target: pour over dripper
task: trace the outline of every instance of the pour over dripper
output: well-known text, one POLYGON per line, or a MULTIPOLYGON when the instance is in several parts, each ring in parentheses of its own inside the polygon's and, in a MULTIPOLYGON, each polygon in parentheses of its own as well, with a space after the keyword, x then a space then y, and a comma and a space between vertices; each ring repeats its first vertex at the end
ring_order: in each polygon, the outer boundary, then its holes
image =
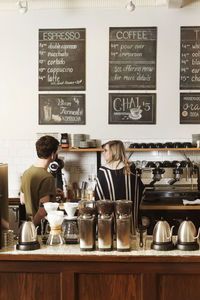
POLYGON ((49 245, 55 245, 64 244, 64 241, 62 235, 62 230, 61 228, 64 217, 64 212, 60 211, 56 211, 48 213, 47 218, 49 222, 51 229, 48 239, 46 244, 49 245))
POLYGON ((64 208, 67 214, 67 219, 69 219, 73 218, 75 214, 78 207, 78 203, 69 202, 65 202, 64 204, 64 208))

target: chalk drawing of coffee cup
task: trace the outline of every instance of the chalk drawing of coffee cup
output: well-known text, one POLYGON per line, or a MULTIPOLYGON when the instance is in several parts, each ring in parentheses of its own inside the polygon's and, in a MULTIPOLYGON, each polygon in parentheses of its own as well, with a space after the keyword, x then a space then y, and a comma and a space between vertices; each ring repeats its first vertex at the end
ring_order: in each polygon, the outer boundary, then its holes
POLYGON ((140 106, 136 107, 134 107, 130 109, 130 116, 131 118, 137 120, 135 119, 140 119, 142 116, 142 109, 141 111, 140 106))

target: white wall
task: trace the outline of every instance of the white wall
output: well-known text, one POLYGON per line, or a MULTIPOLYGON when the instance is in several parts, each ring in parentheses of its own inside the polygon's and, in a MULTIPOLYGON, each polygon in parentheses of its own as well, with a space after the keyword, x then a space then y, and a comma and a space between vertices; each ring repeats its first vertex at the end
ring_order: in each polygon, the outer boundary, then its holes
POLYGON ((185 8, 178 9, 158 8, 138 8, 131 14, 125 9, 109 9, 55 10, 31 10, 22 16, 17 11, 0 11, 0 55, 1 59, 0 70, 0 138, 1 142, 0 161, 9 162, 9 188, 10 196, 16 195, 20 180, 20 174, 35 160, 34 144, 37 132, 50 132, 87 133, 92 138, 107 140, 116 138, 129 141, 167 141, 171 140, 182 141, 190 141, 192 133, 200 133, 200 125, 179 125, 179 92, 180 46, 180 26, 200 26, 200 8, 185 8), (108 125, 108 72, 109 28, 118 26, 158 26, 157 47, 157 125, 108 125), (38 32, 39 28, 86 28, 86 125, 75 126, 71 125, 58 125, 52 126, 38 125, 38 32))

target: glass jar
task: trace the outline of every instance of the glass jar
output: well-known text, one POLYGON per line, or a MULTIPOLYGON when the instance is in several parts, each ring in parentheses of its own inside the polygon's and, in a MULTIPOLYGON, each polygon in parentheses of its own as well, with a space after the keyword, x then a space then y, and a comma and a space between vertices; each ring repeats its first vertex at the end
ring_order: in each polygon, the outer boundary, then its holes
POLYGON ((131 215, 132 211, 132 201, 126 200, 119 200, 115 201, 115 211, 116 215, 131 215))
POLYGON ((82 216, 78 217, 79 238, 80 242, 80 250, 83 251, 90 251, 95 249, 95 217, 91 215, 80 215, 82 216))
POLYGON ((68 134, 66 133, 62 133, 61 136, 61 145, 62 149, 66 149, 69 148, 68 134))
POLYGON ((110 200, 99 200, 95 203, 97 203, 97 209, 99 214, 102 215, 112 215, 112 214, 114 210, 114 202, 110 200))
POLYGON ((101 251, 108 251, 112 250, 113 242, 112 238, 113 236, 112 231, 113 223, 113 219, 111 215, 98 215, 98 249, 101 251))
POLYGON ((79 206, 78 204, 79 210, 79 214, 83 216, 89 216, 96 215, 96 202, 93 200, 82 200, 80 201, 79 202, 79 206))

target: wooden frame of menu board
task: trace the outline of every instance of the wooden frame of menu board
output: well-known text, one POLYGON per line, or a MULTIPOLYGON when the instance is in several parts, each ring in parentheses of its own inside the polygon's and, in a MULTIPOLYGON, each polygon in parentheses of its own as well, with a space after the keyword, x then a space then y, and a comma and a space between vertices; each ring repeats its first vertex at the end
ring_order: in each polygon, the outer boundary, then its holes
POLYGON ((180 96, 180 124, 200 124, 200 93, 181 93, 180 96))
POLYGON ((83 28, 79 29, 39 29, 39 91, 78 91, 85 90, 85 29, 83 28))
POLYGON ((69 125, 85 125, 85 94, 39 94, 39 124, 54 125, 68 124, 69 125))
POLYGON ((109 53, 109 90, 156 90, 156 64, 157 42, 157 27, 117 27, 115 28, 110 28, 109 53))
POLYGON ((180 89, 182 90, 186 89, 184 90, 200 89, 200 58, 199 54, 200 50, 200 26, 191 27, 193 26, 190 27, 181 27, 180 52, 180 89))
POLYGON ((143 124, 156 124, 156 94, 152 93, 148 93, 144 94, 140 93, 125 93, 119 94, 109 93, 109 124, 138 124, 136 125, 143 124))

